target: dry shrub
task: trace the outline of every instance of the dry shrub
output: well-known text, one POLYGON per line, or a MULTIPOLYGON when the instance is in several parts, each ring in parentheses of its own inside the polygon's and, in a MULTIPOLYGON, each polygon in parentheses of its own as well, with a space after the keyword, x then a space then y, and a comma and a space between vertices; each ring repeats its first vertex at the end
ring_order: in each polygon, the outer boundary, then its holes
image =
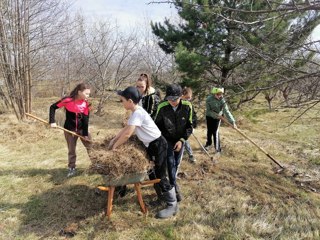
POLYGON ((28 121, 25 122, 19 121, 15 119, 7 118, 5 118, 4 121, 8 120, 8 122, 3 123, 3 124, 0 129, 1 135, 2 136, 0 140, 0 142, 8 142, 13 141, 17 143, 17 144, 26 143, 34 143, 48 137, 46 132, 44 131, 45 129, 45 125, 41 123, 40 124, 33 121, 26 120, 28 121))
POLYGON ((127 142, 119 147, 114 151, 107 149, 109 144, 113 137, 108 137, 103 140, 102 143, 93 143, 92 148, 89 152, 89 156, 92 163, 88 171, 92 173, 97 173, 105 175, 108 175, 108 177, 118 178, 125 175, 145 172, 152 167, 151 166, 148 158, 146 152, 144 145, 140 142, 136 136, 130 138, 127 142))

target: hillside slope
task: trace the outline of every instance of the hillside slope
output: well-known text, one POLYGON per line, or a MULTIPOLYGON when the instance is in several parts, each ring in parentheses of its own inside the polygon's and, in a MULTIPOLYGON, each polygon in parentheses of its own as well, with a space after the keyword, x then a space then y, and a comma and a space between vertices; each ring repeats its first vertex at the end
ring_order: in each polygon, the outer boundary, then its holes
MULTIPOLYGON (((2 136, 0 142, 0 239, 64 239, 73 235, 73 239, 312 239, 320 239, 320 192, 319 171, 320 160, 319 141, 320 123, 316 119, 319 110, 314 109, 293 124, 288 126, 297 114, 297 109, 280 109, 269 113, 261 103, 256 102, 244 107, 236 113, 239 129, 286 167, 285 171, 277 173, 277 166, 256 147, 231 128, 223 125, 221 129, 223 151, 218 163, 214 165, 201 149, 192 136, 190 140, 197 159, 197 164, 189 163, 185 155, 178 175, 184 199, 179 206, 180 210, 178 215, 167 220, 156 220, 153 215, 160 209, 149 208, 149 213, 146 218, 141 214, 133 188, 129 185, 129 194, 123 198, 117 197, 114 202, 111 222, 103 217, 106 204, 106 194, 95 194, 95 188, 104 183, 101 176, 87 173, 90 161, 83 146, 78 143, 78 174, 72 178, 66 178, 67 151, 62 131, 51 129, 43 124, 30 119, 20 123, 9 113, 0 115, 0 131, 2 136)), ((101 141, 108 135, 113 134, 121 128, 124 114, 121 105, 114 98, 105 108, 106 113, 103 117, 91 116, 91 131, 95 141, 101 141)), ((47 119, 47 109, 53 99, 37 99, 35 115, 47 119)), ((144 187, 142 193, 146 203, 156 196, 152 187, 144 187)), ((206 125, 202 123, 195 131, 195 135, 204 144, 206 125)), ((63 123, 63 110, 56 116, 63 123)))

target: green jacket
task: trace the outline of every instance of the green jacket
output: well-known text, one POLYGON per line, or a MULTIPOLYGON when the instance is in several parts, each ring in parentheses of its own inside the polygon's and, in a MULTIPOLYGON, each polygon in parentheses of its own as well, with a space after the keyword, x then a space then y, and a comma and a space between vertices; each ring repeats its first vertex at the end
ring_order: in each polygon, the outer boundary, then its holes
POLYGON ((211 95, 207 97, 206 102, 206 116, 209 117, 216 119, 219 119, 219 116, 224 115, 228 120, 231 124, 234 124, 235 123, 235 119, 234 118, 230 112, 224 98, 219 99, 221 100, 216 99, 213 95, 211 95))

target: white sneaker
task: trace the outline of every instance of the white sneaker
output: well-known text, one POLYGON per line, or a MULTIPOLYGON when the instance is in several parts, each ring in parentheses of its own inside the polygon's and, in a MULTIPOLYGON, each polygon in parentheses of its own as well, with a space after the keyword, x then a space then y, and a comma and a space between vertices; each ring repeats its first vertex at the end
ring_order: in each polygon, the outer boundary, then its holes
POLYGON ((211 146, 212 145, 205 145, 204 147, 207 152, 210 150, 211 146))
POLYGON ((76 169, 74 168, 69 168, 68 172, 67 177, 71 177, 75 175, 76 173, 76 169))
POLYGON ((193 163, 197 162, 196 161, 196 158, 192 155, 189 156, 189 161, 193 163))

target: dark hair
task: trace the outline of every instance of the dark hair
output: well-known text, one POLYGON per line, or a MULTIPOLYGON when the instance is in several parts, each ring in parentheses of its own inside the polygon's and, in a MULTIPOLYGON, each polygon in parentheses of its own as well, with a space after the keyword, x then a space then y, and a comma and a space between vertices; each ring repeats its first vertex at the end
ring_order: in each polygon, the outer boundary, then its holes
POLYGON ((141 73, 137 81, 145 81, 146 83, 146 93, 152 85, 152 81, 148 74, 144 73, 141 73))
POLYGON ((138 104, 141 98, 141 97, 140 93, 136 87, 135 87, 129 86, 131 87, 128 87, 124 90, 123 91, 119 91, 117 92, 118 94, 119 95, 123 97, 128 100, 130 99, 136 104, 138 104))
POLYGON ((79 84, 71 91, 70 96, 73 100, 74 99, 78 96, 78 91, 84 91, 86 89, 90 89, 90 86, 88 84, 84 83, 81 83, 79 84))
POLYGON ((192 89, 189 87, 184 87, 182 91, 182 95, 192 94, 192 89))

